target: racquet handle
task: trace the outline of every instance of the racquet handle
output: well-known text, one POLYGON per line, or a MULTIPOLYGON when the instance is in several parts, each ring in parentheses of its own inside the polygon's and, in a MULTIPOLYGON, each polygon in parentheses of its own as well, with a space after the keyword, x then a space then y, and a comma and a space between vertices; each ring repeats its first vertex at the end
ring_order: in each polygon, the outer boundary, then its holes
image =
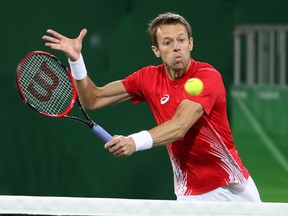
POLYGON ((94 124, 92 128, 92 131, 101 139, 106 143, 107 142, 111 140, 112 138, 112 136, 105 130, 100 126, 96 124, 94 124))

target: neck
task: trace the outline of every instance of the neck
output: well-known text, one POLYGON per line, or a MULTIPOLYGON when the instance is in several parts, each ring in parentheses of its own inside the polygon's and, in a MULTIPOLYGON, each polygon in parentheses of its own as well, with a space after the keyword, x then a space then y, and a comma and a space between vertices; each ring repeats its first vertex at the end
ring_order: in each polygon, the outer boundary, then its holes
POLYGON ((174 69, 170 67, 168 67, 168 66, 164 64, 166 71, 168 75, 171 80, 175 80, 180 78, 185 74, 189 67, 191 63, 191 60, 190 60, 188 65, 186 66, 188 67, 183 68, 176 70, 178 69, 174 69))
POLYGON ((181 77, 185 74, 186 70, 176 70, 178 71, 171 69, 169 70, 167 70, 168 75, 171 80, 173 80, 177 79, 181 77))

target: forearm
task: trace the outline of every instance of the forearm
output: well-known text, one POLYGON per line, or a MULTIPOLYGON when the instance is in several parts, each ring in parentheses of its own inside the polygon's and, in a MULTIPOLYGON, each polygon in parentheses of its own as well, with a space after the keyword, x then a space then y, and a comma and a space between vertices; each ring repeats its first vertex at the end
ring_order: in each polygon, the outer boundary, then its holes
POLYGON ((96 86, 92 80, 87 76, 85 79, 79 81, 75 81, 78 93, 81 101, 83 105, 86 109, 97 109, 105 106, 108 105, 117 103, 122 102, 131 98, 131 97, 126 91, 121 81, 115 81, 108 84, 102 87, 100 87, 96 86))
POLYGON ((131 135, 134 141, 136 147, 136 151, 148 149, 152 147, 155 147, 171 143, 185 136, 187 132, 203 114, 204 112, 202 105, 188 100, 184 100, 180 105, 177 110, 173 118, 153 128, 148 131, 143 131, 131 135))
POLYGON ((115 81, 108 84, 103 87, 97 87, 94 83, 87 75, 86 67, 83 58, 81 54, 78 60, 72 62, 69 58, 69 63, 71 68, 71 72, 76 84, 77 91, 82 104, 86 109, 95 109, 111 104, 123 101, 129 99, 130 95, 126 91, 121 81, 115 81))
POLYGON ((183 137, 184 137, 187 132, 197 121, 203 114, 204 112, 202 105, 188 100, 184 100, 179 106, 175 114, 172 119, 165 122, 149 130, 149 132, 151 135, 153 139, 153 146, 157 146, 166 144, 178 140, 183 137))
POLYGON ((170 126, 169 124, 174 125, 173 121, 169 121, 148 131, 144 130, 137 133, 132 134, 127 137, 123 136, 114 136, 113 139, 106 143, 104 147, 110 151, 110 152, 116 156, 127 156, 132 154, 135 152, 144 150, 149 149, 153 147, 163 145, 174 141, 180 138, 182 133, 180 127, 170 126))
POLYGON ((140 132, 129 135, 128 137, 120 136, 115 137, 111 140, 105 144, 105 148, 110 150, 109 151, 116 156, 127 156, 132 154, 136 151, 139 151, 149 149, 153 147, 164 145, 180 139, 180 138, 185 136, 186 133, 204 113, 202 105, 188 100, 184 100, 179 106, 173 118, 153 128, 148 131, 144 130, 140 132))
POLYGON ((179 139, 184 136, 187 131, 186 129, 182 129, 186 126, 178 122, 173 119, 171 120, 166 122, 148 131, 145 130, 140 132, 129 135, 128 137, 132 137, 133 140, 135 145, 135 151, 139 151, 149 149, 153 147, 164 145, 168 143, 170 143, 179 139))
POLYGON ((172 119, 168 121, 149 130, 148 131, 150 134, 153 140, 153 147, 164 145, 175 141, 185 136, 186 133, 189 128, 186 128, 185 124, 176 120, 177 119, 172 119))
POLYGON ((72 61, 72 60, 68 58, 69 63, 71 70, 72 76, 75 81, 77 92, 82 104, 85 108, 92 108, 94 103, 95 95, 96 92, 97 94, 97 87, 90 79, 87 75, 87 72, 83 57, 82 56, 80 52, 79 58, 75 61, 72 61))
POLYGON ((97 92, 100 91, 100 88, 95 85, 87 75, 83 80, 75 80, 76 87, 77 89, 78 95, 83 106, 87 109, 94 109, 98 107, 95 107, 95 101, 97 101, 97 92))

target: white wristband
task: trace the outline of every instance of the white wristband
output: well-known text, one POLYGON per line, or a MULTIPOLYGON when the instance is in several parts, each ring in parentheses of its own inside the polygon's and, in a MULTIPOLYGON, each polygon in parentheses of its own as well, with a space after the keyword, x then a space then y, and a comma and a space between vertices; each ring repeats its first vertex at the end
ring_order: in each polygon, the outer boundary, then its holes
POLYGON ((136 146, 136 150, 134 151, 139 151, 148 149, 152 148, 153 144, 153 140, 149 132, 147 131, 140 131, 142 132, 135 133, 128 136, 128 137, 132 137, 136 146))
POLYGON ((87 72, 85 64, 81 53, 80 54, 80 58, 76 61, 71 61, 68 57, 68 60, 71 70, 72 77, 76 80, 81 80, 83 79, 87 76, 87 72))

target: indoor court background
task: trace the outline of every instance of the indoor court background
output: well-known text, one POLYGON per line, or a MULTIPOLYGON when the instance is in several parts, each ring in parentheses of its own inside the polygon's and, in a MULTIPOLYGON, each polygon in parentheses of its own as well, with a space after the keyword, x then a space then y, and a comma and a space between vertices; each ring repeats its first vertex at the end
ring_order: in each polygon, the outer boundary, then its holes
MULTIPOLYGON (((83 54, 90 77, 100 86, 114 80, 122 78, 140 68, 149 64, 160 64, 150 49, 150 39, 146 31, 147 23, 157 15, 168 11, 180 13, 189 21, 192 27, 194 42, 193 59, 210 63, 222 73, 227 90, 229 116, 235 140, 239 153, 257 185, 263 201, 270 202, 288 202, 288 173, 286 165, 288 158, 287 130, 288 126, 287 107, 288 99, 286 87, 276 88, 281 96, 277 101, 260 100, 255 92, 258 88, 233 88, 233 32, 236 25, 243 24, 288 24, 288 4, 287 0, 183 0, 179 1, 165 0, 115 0, 51 1, 28 0, 26 1, 2 1, 0 9, 1 48, 0 95, 1 100, 0 117, 0 195, 76 196, 88 197, 174 199, 172 170, 165 148, 156 148, 152 150, 140 152, 126 158, 115 158, 103 148, 103 144, 86 126, 63 119, 51 119, 38 115, 25 105, 18 94, 15 79, 17 64, 26 54, 34 50, 49 51, 58 57, 67 65, 67 59, 63 54, 46 48, 41 38, 45 33, 46 29, 51 28, 69 37, 76 37, 84 26, 88 31, 83 46, 83 54), (244 99, 237 97, 237 91, 243 92, 253 96, 244 99)), ((155 122, 149 109, 145 104, 134 106, 128 102, 100 110, 88 112, 92 118, 112 134, 128 134, 153 127, 155 122)))

